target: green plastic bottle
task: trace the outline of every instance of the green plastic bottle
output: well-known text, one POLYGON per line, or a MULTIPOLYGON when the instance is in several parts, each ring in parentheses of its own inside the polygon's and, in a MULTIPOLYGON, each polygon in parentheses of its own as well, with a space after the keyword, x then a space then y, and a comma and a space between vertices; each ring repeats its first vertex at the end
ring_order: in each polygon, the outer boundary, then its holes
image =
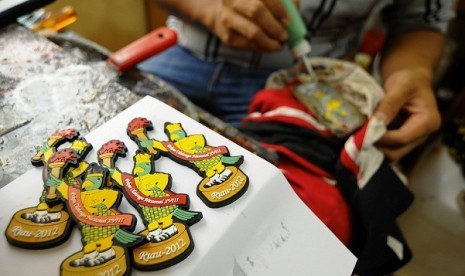
POLYGON ((294 0, 281 0, 282 3, 288 14, 290 21, 287 32, 288 32, 288 43, 291 50, 293 57, 297 59, 308 55, 311 51, 311 47, 309 43, 306 39, 307 29, 297 8, 293 1, 294 0))

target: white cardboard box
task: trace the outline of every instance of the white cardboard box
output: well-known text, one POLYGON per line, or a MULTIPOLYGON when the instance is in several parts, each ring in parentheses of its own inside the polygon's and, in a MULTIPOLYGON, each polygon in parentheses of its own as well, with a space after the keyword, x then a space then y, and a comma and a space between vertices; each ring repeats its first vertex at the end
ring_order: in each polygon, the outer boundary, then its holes
MULTIPOLYGON (((172 191, 176 193, 187 193, 190 197, 190 210, 203 212, 203 220, 189 227, 195 246, 190 256, 174 266, 153 272, 144 272, 133 269, 133 275, 149 274, 154 275, 268 275, 351 275, 356 259, 350 252, 298 198, 281 172, 271 164, 163 103, 151 97, 146 97, 84 137, 94 148, 87 157, 87 161, 96 161, 96 151, 104 143, 112 139, 123 140, 129 150, 128 155, 124 158, 119 158, 117 165, 122 171, 131 172, 133 164, 132 158, 137 148, 136 144, 126 135, 127 124, 135 117, 145 117, 153 122, 154 130, 148 133, 149 137, 167 141, 163 128, 164 122, 180 122, 188 134, 204 134, 208 145, 216 146, 223 145, 227 146, 231 155, 244 155, 244 161, 240 168, 249 178, 249 188, 243 196, 230 205, 219 208, 209 208, 196 196, 196 188, 201 179, 195 172, 164 157, 155 162, 156 170, 172 174, 172 191)), ((4 236, 0 238, 0 275, 59 275, 60 264, 64 259, 82 248, 79 231, 75 228, 68 241, 54 248, 41 250, 30 250, 18 248, 9 244, 4 236)), ((24 208, 36 206, 43 187, 41 168, 35 168, 31 166, 30 170, 0 190, 0 230, 4 233, 9 222, 15 212, 24 208)), ((124 199, 119 210, 134 213, 136 212, 124 199)), ((140 222, 135 231, 143 230, 140 222)))

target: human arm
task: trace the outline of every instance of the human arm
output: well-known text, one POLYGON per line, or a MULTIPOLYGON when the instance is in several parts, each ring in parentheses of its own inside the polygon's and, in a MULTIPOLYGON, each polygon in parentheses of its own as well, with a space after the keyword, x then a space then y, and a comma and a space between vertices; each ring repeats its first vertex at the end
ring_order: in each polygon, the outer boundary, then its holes
POLYGON ((426 140, 427 136, 439 128, 441 118, 438 110, 432 85, 432 81, 435 68, 441 56, 444 47, 445 39, 443 35, 431 30, 421 30, 404 33, 390 42, 383 54, 380 69, 386 95, 375 111, 375 116, 384 118, 386 124, 397 123, 399 125, 393 125, 381 139, 378 144, 379 149, 383 151, 390 160, 398 160, 426 140))
POLYGON ((399 159, 427 139, 427 136, 438 129, 440 125, 440 115, 436 103, 432 82, 436 65, 441 57, 445 41, 444 33, 446 32, 449 20, 454 16, 454 0, 438 0, 434 2, 419 0, 404 1, 400 0, 394 0, 392 4, 381 12, 381 17, 388 32, 388 40, 381 56, 380 71, 386 96, 375 111, 376 116, 384 117, 389 126, 387 134, 379 141, 378 147, 391 159, 395 160, 399 159))
POLYGON ((287 39, 286 29, 289 21, 287 14, 279 0, 207 0, 189 1, 167 0, 156 0, 160 5, 173 14, 185 20, 189 20, 200 24, 204 26, 217 36, 224 44, 234 48, 249 50, 268 51, 276 51, 282 49, 284 43, 287 39))

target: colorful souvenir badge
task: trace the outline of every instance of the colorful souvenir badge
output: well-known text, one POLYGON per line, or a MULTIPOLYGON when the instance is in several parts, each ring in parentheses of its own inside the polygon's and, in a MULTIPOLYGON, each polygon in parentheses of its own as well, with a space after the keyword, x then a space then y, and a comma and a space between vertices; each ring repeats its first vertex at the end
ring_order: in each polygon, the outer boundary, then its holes
POLYGON ((37 166, 41 164, 45 165, 43 171, 44 188, 42 194, 39 199, 39 204, 35 207, 26 208, 15 213, 6 230, 5 234, 9 243, 22 248, 35 249, 50 248, 62 243, 68 239, 70 232, 71 222, 62 202, 57 199, 56 188, 53 184, 54 180, 58 180, 66 176, 60 174, 66 171, 57 168, 61 166, 67 167, 66 178, 71 182, 83 175, 88 166, 86 162, 78 161, 83 159, 92 147, 84 139, 74 140, 78 137, 78 133, 71 129, 55 133, 39 151, 31 161, 37 166), (74 139, 69 150, 76 154, 76 159, 63 160, 58 156, 52 157, 56 151, 56 147, 63 143, 74 139))
POLYGON ((137 152, 134 157, 134 166, 132 174, 121 172, 115 165, 116 159, 120 156, 126 156, 127 149, 123 142, 118 140, 112 140, 102 146, 98 152, 98 158, 101 165, 109 169, 111 177, 124 192, 127 199, 138 211, 144 222, 146 229, 139 234, 145 236, 145 243, 133 249, 133 265, 140 270, 157 270, 173 265, 183 260, 193 251, 194 244, 188 227, 199 221, 202 217, 202 212, 188 211, 189 197, 185 194, 176 194, 171 191, 171 175, 164 173, 156 172, 154 166, 154 156, 147 153, 137 152))
POLYGON ((122 196, 120 191, 109 188, 104 188, 107 182, 108 171, 94 163, 90 166, 82 183, 78 182, 72 185, 63 180, 57 186, 61 199, 67 203, 68 209, 73 219, 77 224, 81 232, 83 249, 69 257, 61 263, 61 275, 130 275, 131 266, 126 248, 137 245, 144 237, 130 233, 126 230, 132 231, 136 224, 136 218, 131 214, 122 214, 115 208, 120 204, 122 196))
POLYGON ((180 164, 186 165, 196 171, 203 179, 198 185, 197 190, 197 194, 207 206, 214 208, 228 205, 236 200, 245 193, 248 187, 248 178, 238 167, 243 163, 243 156, 230 156, 229 151, 226 146, 221 146, 215 147, 207 145, 204 135, 199 134, 187 135, 181 124, 177 123, 165 123, 165 132, 170 141, 160 141, 147 138, 147 130, 153 130, 152 122, 144 118, 135 118, 129 123, 127 133, 138 144, 140 148, 151 153, 156 154, 160 152, 167 155, 180 164))

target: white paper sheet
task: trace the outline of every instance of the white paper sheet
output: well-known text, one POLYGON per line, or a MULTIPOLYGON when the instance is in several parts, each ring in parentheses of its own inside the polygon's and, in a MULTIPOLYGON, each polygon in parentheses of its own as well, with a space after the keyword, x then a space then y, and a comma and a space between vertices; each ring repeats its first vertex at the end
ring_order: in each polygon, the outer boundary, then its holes
MULTIPOLYGON (((132 158, 138 146, 126 135, 126 126, 134 117, 144 117, 151 120, 155 129, 148 133, 148 137, 163 140, 167 139, 163 131, 163 124, 168 121, 181 123, 188 134, 204 134, 208 144, 213 146, 226 145, 231 155, 244 155, 244 162, 240 167, 249 178, 249 187, 246 193, 235 202, 227 206, 213 209, 206 206, 196 195, 196 188, 201 179, 194 171, 163 157, 154 163, 157 171, 169 173, 173 176, 172 191, 176 193, 187 193, 190 197, 190 210, 203 212, 203 219, 189 228, 195 245, 191 255, 181 262, 171 267, 153 272, 144 272, 133 269, 133 275, 238 275, 350 275, 357 260, 309 209, 298 198, 280 171, 274 166, 152 97, 146 97, 84 137, 93 145, 93 149, 88 156, 87 161, 96 161, 96 150, 104 143, 111 139, 123 140, 129 150, 127 157, 118 159, 117 165, 122 171, 130 172, 133 164, 132 158)), ((29 250, 18 248, 8 244, 4 236, 0 237, 0 275, 29 275, 37 273, 41 275, 59 275, 60 264, 65 258, 82 249, 79 231, 75 228, 69 240, 63 244, 51 249, 39 250, 29 250)), ((33 168, 0 190, 0 229, 3 234, 13 214, 20 209, 36 206, 42 189, 41 168, 33 168)), ((136 212, 124 199, 119 210, 134 213, 136 212)), ((142 229, 142 225, 138 224, 136 231, 142 229)))

